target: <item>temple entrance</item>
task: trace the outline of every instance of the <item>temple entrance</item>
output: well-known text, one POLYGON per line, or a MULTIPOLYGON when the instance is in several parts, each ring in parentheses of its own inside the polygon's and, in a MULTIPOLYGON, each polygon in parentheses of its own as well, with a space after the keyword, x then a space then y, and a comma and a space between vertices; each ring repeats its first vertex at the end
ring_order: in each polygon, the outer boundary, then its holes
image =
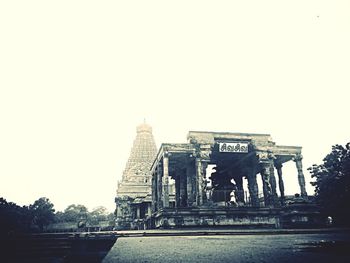
POLYGON ((248 206, 250 205, 250 196, 248 193, 248 184, 247 180, 250 164, 255 161, 252 155, 247 153, 241 153, 221 152, 219 149, 219 144, 216 144, 212 152, 209 165, 208 165, 206 177, 207 182, 208 202, 220 206, 229 206, 233 207, 248 206))
POLYGON ((210 191, 210 195, 208 195, 208 202, 213 203, 219 205, 229 206, 232 204, 237 204, 237 198, 236 193, 238 193, 238 189, 237 185, 236 180, 227 175, 226 171, 216 165, 212 165, 211 173, 207 175, 209 186, 207 182, 207 191, 210 191))

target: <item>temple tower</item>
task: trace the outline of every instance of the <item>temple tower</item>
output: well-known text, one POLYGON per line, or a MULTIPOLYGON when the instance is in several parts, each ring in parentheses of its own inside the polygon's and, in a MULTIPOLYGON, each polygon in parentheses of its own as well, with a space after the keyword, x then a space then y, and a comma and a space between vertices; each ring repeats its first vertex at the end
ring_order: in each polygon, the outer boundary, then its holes
POLYGON ((133 224, 139 219, 141 214, 148 214, 148 206, 152 206, 146 202, 151 198, 151 177, 150 169, 156 155, 157 150, 152 132, 152 128, 148 124, 144 123, 136 127, 137 132, 129 158, 122 176, 122 181, 118 182, 118 186, 115 199, 117 211, 116 220, 117 227, 120 229, 125 229, 132 228, 133 224))

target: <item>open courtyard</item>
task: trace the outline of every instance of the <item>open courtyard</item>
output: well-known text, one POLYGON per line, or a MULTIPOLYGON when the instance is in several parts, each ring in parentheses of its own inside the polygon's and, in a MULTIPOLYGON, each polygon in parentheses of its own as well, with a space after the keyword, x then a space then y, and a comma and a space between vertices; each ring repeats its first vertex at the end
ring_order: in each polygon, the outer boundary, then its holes
POLYGON ((197 235, 177 236, 136 236, 122 237, 118 238, 115 244, 103 261, 104 263, 119 262, 227 262, 291 262, 295 263, 302 262, 350 262, 350 237, 349 232, 335 233, 320 233, 308 234, 304 233, 292 234, 249 234, 227 235, 223 232, 221 233, 196 236, 197 235))

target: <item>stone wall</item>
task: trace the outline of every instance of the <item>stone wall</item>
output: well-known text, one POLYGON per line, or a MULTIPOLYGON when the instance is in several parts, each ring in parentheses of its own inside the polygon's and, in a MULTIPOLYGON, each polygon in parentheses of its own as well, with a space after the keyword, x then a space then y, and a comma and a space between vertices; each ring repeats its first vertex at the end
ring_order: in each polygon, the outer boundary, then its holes
POLYGON ((185 208, 183 209, 164 209, 158 212, 155 216, 155 228, 195 227, 200 226, 200 227, 224 226, 247 227, 272 228, 280 228, 279 211, 276 209, 235 209, 237 210, 229 209, 215 209, 195 208, 197 209, 189 208, 185 208))

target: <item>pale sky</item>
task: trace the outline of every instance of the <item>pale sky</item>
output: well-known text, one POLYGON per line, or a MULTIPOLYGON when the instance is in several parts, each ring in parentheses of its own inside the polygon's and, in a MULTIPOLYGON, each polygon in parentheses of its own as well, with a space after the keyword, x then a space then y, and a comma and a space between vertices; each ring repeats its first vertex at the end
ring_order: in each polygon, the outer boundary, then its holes
MULTIPOLYGON (((350 1, 306 1, 104 1, 0 1, 0 196, 21 205, 28 205, 44 195, 54 203, 56 210, 62 210, 72 203, 84 204, 90 209, 101 204, 113 212, 117 180, 120 179, 136 135, 136 126, 146 120, 152 127, 158 148, 162 142, 185 142, 188 130, 264 133, 269 133, 277 144, 303 146, 304 168, 308 192, 313 193, 307 168, 314 163, 320 163, 333 144, 350 142, 349 108, 350 68, 350 1)), ((297 173, 294 163, 290 161, 284 171, 286 194, 298 192, 297 173)))

